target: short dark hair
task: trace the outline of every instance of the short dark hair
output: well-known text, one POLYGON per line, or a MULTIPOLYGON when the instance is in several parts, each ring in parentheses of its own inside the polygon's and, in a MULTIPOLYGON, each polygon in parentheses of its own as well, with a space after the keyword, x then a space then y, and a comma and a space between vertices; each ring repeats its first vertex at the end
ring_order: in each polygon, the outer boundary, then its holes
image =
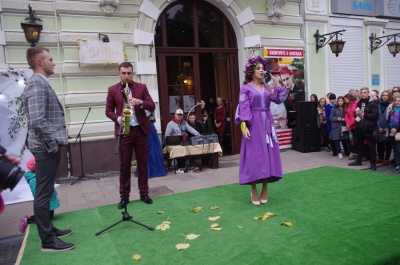
POLYGON ((329 100, 333 100, 336 99, 336 95, 332 93, 329 95, 329 100))
POLYGON ((29 66, 33 69, 37 68, 36 67, 35 60, 45 52, 49 52, 49 49, 42 47, 32 47, 28 49, 27 48, 26 54, 26 58, 29 66))
POLYGON ((129 62, 124 62, 120 64, 119 67, 119 72, 122 67, 124 68, 128 68, 131 67, 133 70, 133 65, 129 62))

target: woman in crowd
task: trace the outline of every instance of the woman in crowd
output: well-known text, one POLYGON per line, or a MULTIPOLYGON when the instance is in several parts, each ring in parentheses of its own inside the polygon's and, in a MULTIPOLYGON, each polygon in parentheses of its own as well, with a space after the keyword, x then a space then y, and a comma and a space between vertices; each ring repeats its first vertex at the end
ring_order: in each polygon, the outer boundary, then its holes
POLYGON ((394 98, 394 103, 393 108, 389 113, 389 117, 388 121, 389 125, 388 127, 389 131, 389 136, 390 136, 392 140, 392 144, 394 155, 394 161, 395 171, 400 173, 400 141, 396 141, 395 136, 397 132, 400 132, 400 96, 396 95, 394 98))
POLYGON ((274 89, 265 84, 264 74, 268 64, 266 60, 260 56, 249 58, 245 68, 245 79, 244 84, 240 91, 239 103, 235 119, 236 124, 240 124, 242 134, 242 138, 240 154, 239 179, 239 183, 243 185, 251 185, 251 200, 254 206, 266 203, 268 199, 267 188, 267 183, 277 181, 282 178, 282 168, 277 137, 270 109, 270 104, 272 101, 278 104, 282 103, 286 99, 289 92, 286 87, 279 85, 279 76, 269 74, 275 85, 274 89), (260 198, 257 192, 257 183, 262 183, 262 188, 260 198))
POLYGON ((318 102, 318 98, 316 94, 311 94, 310 97, 310 101, 313 102, 318 102))
POLYGON ((218 134, 219 142, 221 146, 221 147, 223 151, 223 136, 225 131, 226 125, 226 110, 221 97, 217 97, 217 106, 214 111, 215 126, 217 134, 218 134))
POLYGON ((339 158, 343 160, 343 156, 341 152, 341 148, 340 144, 341 142, 344 149, 345 155, 349 156, 351 146, 349 138, 349 132, 345 122, 345 111, 344 109, 345 101, 343 96, 339 96, 337 100, 337 104, 333 108, 330 114, 331 126, 331 137, 339 158))
MULTIPOLYGON (((386 90, 381 93, 379 104, 380 113, 380 117, 378 121, 378 128, 377 151, 378 157, 375 163, 382 163, 382 165, 388 165, 391 154, 392 147, 391 142, 387 140, 388 135, 389 133, 387 129, 386 122, 386 118, 385 112, 391 102, 391 98, 389 93, 390 92, 386 90)), ((391 106, 390 110, 393 107, 391 106)))
POLYGON ((326 121, 326 117, 325 112, 326 102, 325 98, 320 98, 317 109, 318 111, 319 116, 320 132, 323 142, 322 146, 326 148, 326 151, 330 151, 329 140, 327 132, 326 121))
POLYGON ((355 160, 356 158, 356 152, 357 154, 355 143, 355 128, 356 122, 354 114, 358 101, 357 101, 354 93, 349 93, 344 96, 345 100, 345 122, 348 128, 349 132, 350 139, 351 145, 351 153, 349 159, 350 160, 355 160))

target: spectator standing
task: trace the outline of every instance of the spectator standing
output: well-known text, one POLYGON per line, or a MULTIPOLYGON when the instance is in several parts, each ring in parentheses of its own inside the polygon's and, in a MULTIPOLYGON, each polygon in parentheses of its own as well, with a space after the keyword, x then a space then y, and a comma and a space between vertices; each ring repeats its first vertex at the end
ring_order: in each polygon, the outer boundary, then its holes
POLYGON ((326 105, 325 110, 326 120, 327 136, 328 134, 329 143, 331 147, 333 154, 331 155, 336 156, 338 155, 336 148, 336 147, 332 142, 331 133, 332 123, 331 125, 330 114, 332 109, 336 104, 336 95, 332 93, 330 93, 329 98, 330 103, 326 105))
POLYGON ((360 91, 361 97, 359 101, 355 112, 356 118, 356 126, 355 133, 357 153, 357 157, 355 161, 347 165, 351 166, 362 165, 362 161, 361 161, 363 149, 364 140, 366 140, 368 145, 368 149, 370 157, 370 170, 376 170, 376 142, 374 133, 376 128, 379 115, 379 109, 378 104, 374 100, 369 97, 369 90, 367 87, 363 87, 360 91))
POLYGON ((355 142, 355 128, 356 122, 355 115, 355 111, 358 101, 356 100, 355 93, 350 92, 344 96, 346 104, 345 105, 345 122, 348 128, 349 132, 350 139, 351 145, 351 153, 349 159, 350 160, 355 160, 357 154, 355 142))
POLYGON ((339 96, 336 104, 333 108, 330 114, 330 118, 332 126, 331 133, 331 137, 336 150, 338 154, 338 158, 343 159, 343 156, 341 152, 341 148, 340 144, 341 142, 344 149, 345 155, 349 156, 351 146, 349 138, 349 132, 345 122, 345 117, 344 104, 345 104, 343 96, 339 96))
MULTIPOLYGON (((391 102, 389 91, 385 90, 381 94, 379 106, 380 113, 377 128, 378 128, 377 151, 378 157, 375 163, 382 163, 383 166, 388 165, 391 154, 392 147, 391 142, 387 140, 385 141, 380 141, 380 139, 388 139, 389 133, 387 126, 386 127, 388 118, 385 113, 389 106, 391 102), (380 134, 384 137, 379 137, 380 134)), ((393 106, 392 104, 387 114, 389 114, 393 106)))
POLYGON ((322 146, 324 146, 325 147, 327 152, 331 151, 331 147, 329 143, 329 138, 327 132, 327 125, 326 116, 325 112, 326 102, 325 98, 320 98, 317 109, 318 111, 319 116, 320 132, 323 142, 322 146))
POLYGON ((226 126, 226 110, 221 97, 218 97, 217 100, 217 106, 214 111, 214 115, 216 132, 217 132, 219 140, 219 144, 221 145, 222 151, 223 149, 223 138, 226 126))

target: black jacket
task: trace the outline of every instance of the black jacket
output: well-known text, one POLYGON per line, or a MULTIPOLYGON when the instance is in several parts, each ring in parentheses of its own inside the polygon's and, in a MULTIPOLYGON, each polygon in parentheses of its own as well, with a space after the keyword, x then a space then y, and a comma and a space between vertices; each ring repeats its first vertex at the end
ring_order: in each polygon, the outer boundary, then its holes
POLYGON ((357 108, 362 109, 363 102, 365 104, 364 111, 364 116, 361 122, 364 129, 365 130, 375 130, 377 127, 377 123, 379 116, 379 107, 377 103, 373 100, 371 98, 358 100, 357 108))

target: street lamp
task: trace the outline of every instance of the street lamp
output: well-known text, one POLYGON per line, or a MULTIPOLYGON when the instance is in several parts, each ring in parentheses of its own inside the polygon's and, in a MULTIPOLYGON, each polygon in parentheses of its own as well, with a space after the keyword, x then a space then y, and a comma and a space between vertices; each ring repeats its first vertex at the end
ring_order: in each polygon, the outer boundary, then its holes
POLYGON ((337 31, 321 35, 319 34, 319 30, 316 31, 316 35, 315 33, 314 36, 316 39, 316 52, 318 53, 319 48, 323 47, 330 41, 335 37, 336 37, 336 39, 329 43, 331 50, 333 54, 336 54, 336 58, 342 51, 345 43, 346 42, 338 39, 338 35, 344 35, 341 33, 346 31, 345 29, 337 31), (328 36, 329 34, 329 39, 328 39, 324 36, 328 36))
POLYGON ((371 55, 374 50, 378 49, 388 42, 393 38, 393 41, 388 44, 387 44, 390 54, 392 54, 396 58, 396 54, 400 52, 400 42, 396 41, 396 37, 400 37, 400 33, 393 34, 379 37, 376 37, 376 33, 371 33, 371 36, 369 37, 370 41, 371 51, 371 55), (385 42, 381 39, 383 38, 387 38, 385 42))
POLYGON ((31 4, 28 5, 29 9, 29 17, 26 17, 24 21, 22 22, 21 23, 21 28, 23 29, 27 42, 30 43, 31 47, 35 47, 38 42, 39 42, 41 30, 43 29, 42 23, 42 19, 36 17, 35 11, 33 11, 30 5, 31 4))

